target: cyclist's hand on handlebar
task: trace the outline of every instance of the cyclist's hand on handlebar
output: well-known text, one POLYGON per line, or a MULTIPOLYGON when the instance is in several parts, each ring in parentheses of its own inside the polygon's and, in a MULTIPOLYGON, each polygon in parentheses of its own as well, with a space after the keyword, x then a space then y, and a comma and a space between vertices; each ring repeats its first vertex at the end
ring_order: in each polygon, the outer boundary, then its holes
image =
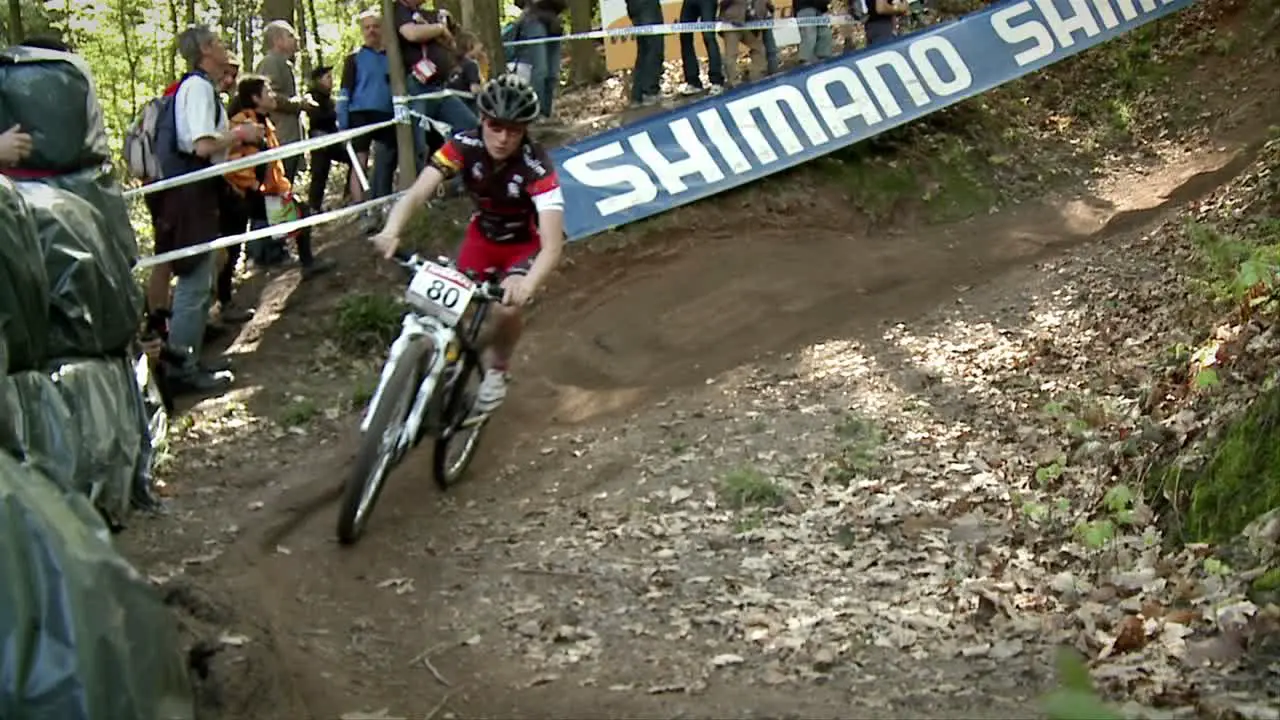
POLYGON ((531 300, 535 288, 526 275, 519 274, 506 277, 501 283, 504 293, 502 304, 517 307, 525 305, 531 300))
POLYGON ((375 246, 384 257, 389 259, 393 257, 399 245, 399 240, 398 236, 389 234, 385 232, 380 232, 371 238, 375 246))

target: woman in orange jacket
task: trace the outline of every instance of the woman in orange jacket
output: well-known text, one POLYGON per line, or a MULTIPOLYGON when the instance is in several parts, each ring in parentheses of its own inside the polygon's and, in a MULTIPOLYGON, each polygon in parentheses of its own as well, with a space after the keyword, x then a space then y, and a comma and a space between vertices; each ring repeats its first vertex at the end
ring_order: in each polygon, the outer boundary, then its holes
MULTIPOLYGON (((250 218, 258 225, 277 224, 297 219, 306 215, 306 207, 294 197, 292 185, 285 175, 282 160, 274 160, 251 168, 246 168, 224 174, 227 182, 247 199, 250 218)), ((275 129, 269 118, 269 113, 276 108, 276 97, 267 78, 255 75, 244 75, 239 81, 235 97, 229 109, 233 123, 253 122, 264 128, 263 139, 259 144, 241 143, 229 149, 228 160, 249 156, 280 145, 275 129)), ((305 228, 293 234, 304 279, 325 272, 333 267, 332 260, 315 258, 312 253, 310 228, 305 228)))

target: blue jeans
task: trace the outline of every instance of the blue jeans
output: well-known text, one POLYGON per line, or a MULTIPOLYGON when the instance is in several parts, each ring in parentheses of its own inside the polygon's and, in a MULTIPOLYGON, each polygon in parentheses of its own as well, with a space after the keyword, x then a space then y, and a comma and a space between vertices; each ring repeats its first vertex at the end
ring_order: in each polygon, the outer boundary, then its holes
MULTIPOLYGON (((694 34, 684 33, 679 36, 685 83, 693 87, 701 89, 700 68, 694 45, 694 34)), ((716 19, 717 0, 684 0, 679 17, 679 22, 710 22, 716 19)), ((720 46, 715 32, 701 33, 707 52, 709 82, 713 85, 723 85, 725 81, 720 46)))
MULTIPOLYGON (((550 117, 558 88, 562 53, 562 43, 558 40, 538 44, 517 46, 511 59, 514 62, 530 65, 530 82, 539 98, 540 112, 543 117, 550 117)), ((532 17, 527 17, 519 34, 522 40, 549 37, 549 30, 545 24, 532 17)))
MULTIPOLYGON (((441 98, 416 100, 409 104, 412 110, 432 119, 450 125, 452 134, 475 129, 479 123, 476 116, 461 99, 455 96, 441 98)), ((416 167, 419 173, 426 164, 426 130, 417 125, 415 117, 414 136, 416 167)), ((444 90, 442 85, 424 85, 410 74, 407 78, 407 90, 410 95, 416 95, 444 90)))
MULTIPOLYGON (((631 97, 632 102, 639 102, 647 96, 660 96, 661 92, 660 82, 664 57, 665 38, 661 36, 646 35, 636 37, 636 58, 633 74, 631 97)), ((633 26, 664 23, 660 0, 627 0, 627 12, 633 26)))
POLYGON ((765 30, 763 33, 763 43, 765 51, 767 66, 767 74, 772 75, 778 72, 779 68, 779 54, 777 45, 772 30, 765 30))
POLYGON ((214 253, 210 252, 197 259, 193 257, 194 265, 188 273, 177 276, 172 296, 169 343, 172 347, 188 355, 182 367, 172 369, 177 377, 189 377, 198 371, 208 313, 212 304, 215 267, 214 253))
MULTIPOLYGON (((833 37, 831 26, 802 26, 799 28, 800 38, 798 51, 800 62, 809 63, 817 59, 825 59, 831 57, 833 37)), ((814 8, 803 8, 794 14, 798 18, 818 17, 822 15, 814 8)))

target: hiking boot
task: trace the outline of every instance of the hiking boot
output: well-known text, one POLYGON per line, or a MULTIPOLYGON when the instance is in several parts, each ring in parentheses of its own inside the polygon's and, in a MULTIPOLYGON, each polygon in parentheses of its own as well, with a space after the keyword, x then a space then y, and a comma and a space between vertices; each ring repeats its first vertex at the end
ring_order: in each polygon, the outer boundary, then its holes
POLYGON ((203 370, 210 373, 229 372, 232 370, 232 363, 230 359, 225 357, 217 357, 207 360, 203 360, 199 363, 199 367, 203 370))
POLYGON ((303 280, 308 280, 320 275, 327 273, 336 267, 336 262, 329 258, 314 258, 310 263, 303 265, 301 271, 303 280))
POLYGON ((219 313, 219 318, 222 322, 237 325, 246 323, 255 316, 255 309, 251 308, 240 308, 228 302, 220 304, 219 313))
POLYGON ((234 375, 227 371, 212 372, 205 370, 198 370, 195 372, 183 375, 170 375, 168 379, 169 387, 174 395, 189 394, 202 394, 220 391, 230 386, 234 380, 234 375))

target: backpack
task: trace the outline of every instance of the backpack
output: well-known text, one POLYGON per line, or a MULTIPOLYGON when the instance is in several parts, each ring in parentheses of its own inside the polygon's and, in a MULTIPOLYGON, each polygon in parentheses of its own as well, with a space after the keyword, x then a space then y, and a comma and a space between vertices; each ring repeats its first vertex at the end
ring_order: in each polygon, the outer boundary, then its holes
MULTIPOLYGON (((208 77, 204 72, 198 70, 186 73, 174 87, 174 92, 150 99, 143 104, 126 131, 123 143, 123 153, 127 170, 130 176, 146 183, 177 176, 197 169, 207 164, 193 155, 178 150, 175 108, 178 88, 192 76, 208 77)), ((215 102, 215 126, 223 111, 220 102, 215 102)))
POLYGON ((157 128, 160 116, 166 113, 172 114, 173 96, 159 96, 144 103, 125 132, 123 143, 123 152, 125 164, 130 177, 146 182, 163 179, 155 151, 157 128))

